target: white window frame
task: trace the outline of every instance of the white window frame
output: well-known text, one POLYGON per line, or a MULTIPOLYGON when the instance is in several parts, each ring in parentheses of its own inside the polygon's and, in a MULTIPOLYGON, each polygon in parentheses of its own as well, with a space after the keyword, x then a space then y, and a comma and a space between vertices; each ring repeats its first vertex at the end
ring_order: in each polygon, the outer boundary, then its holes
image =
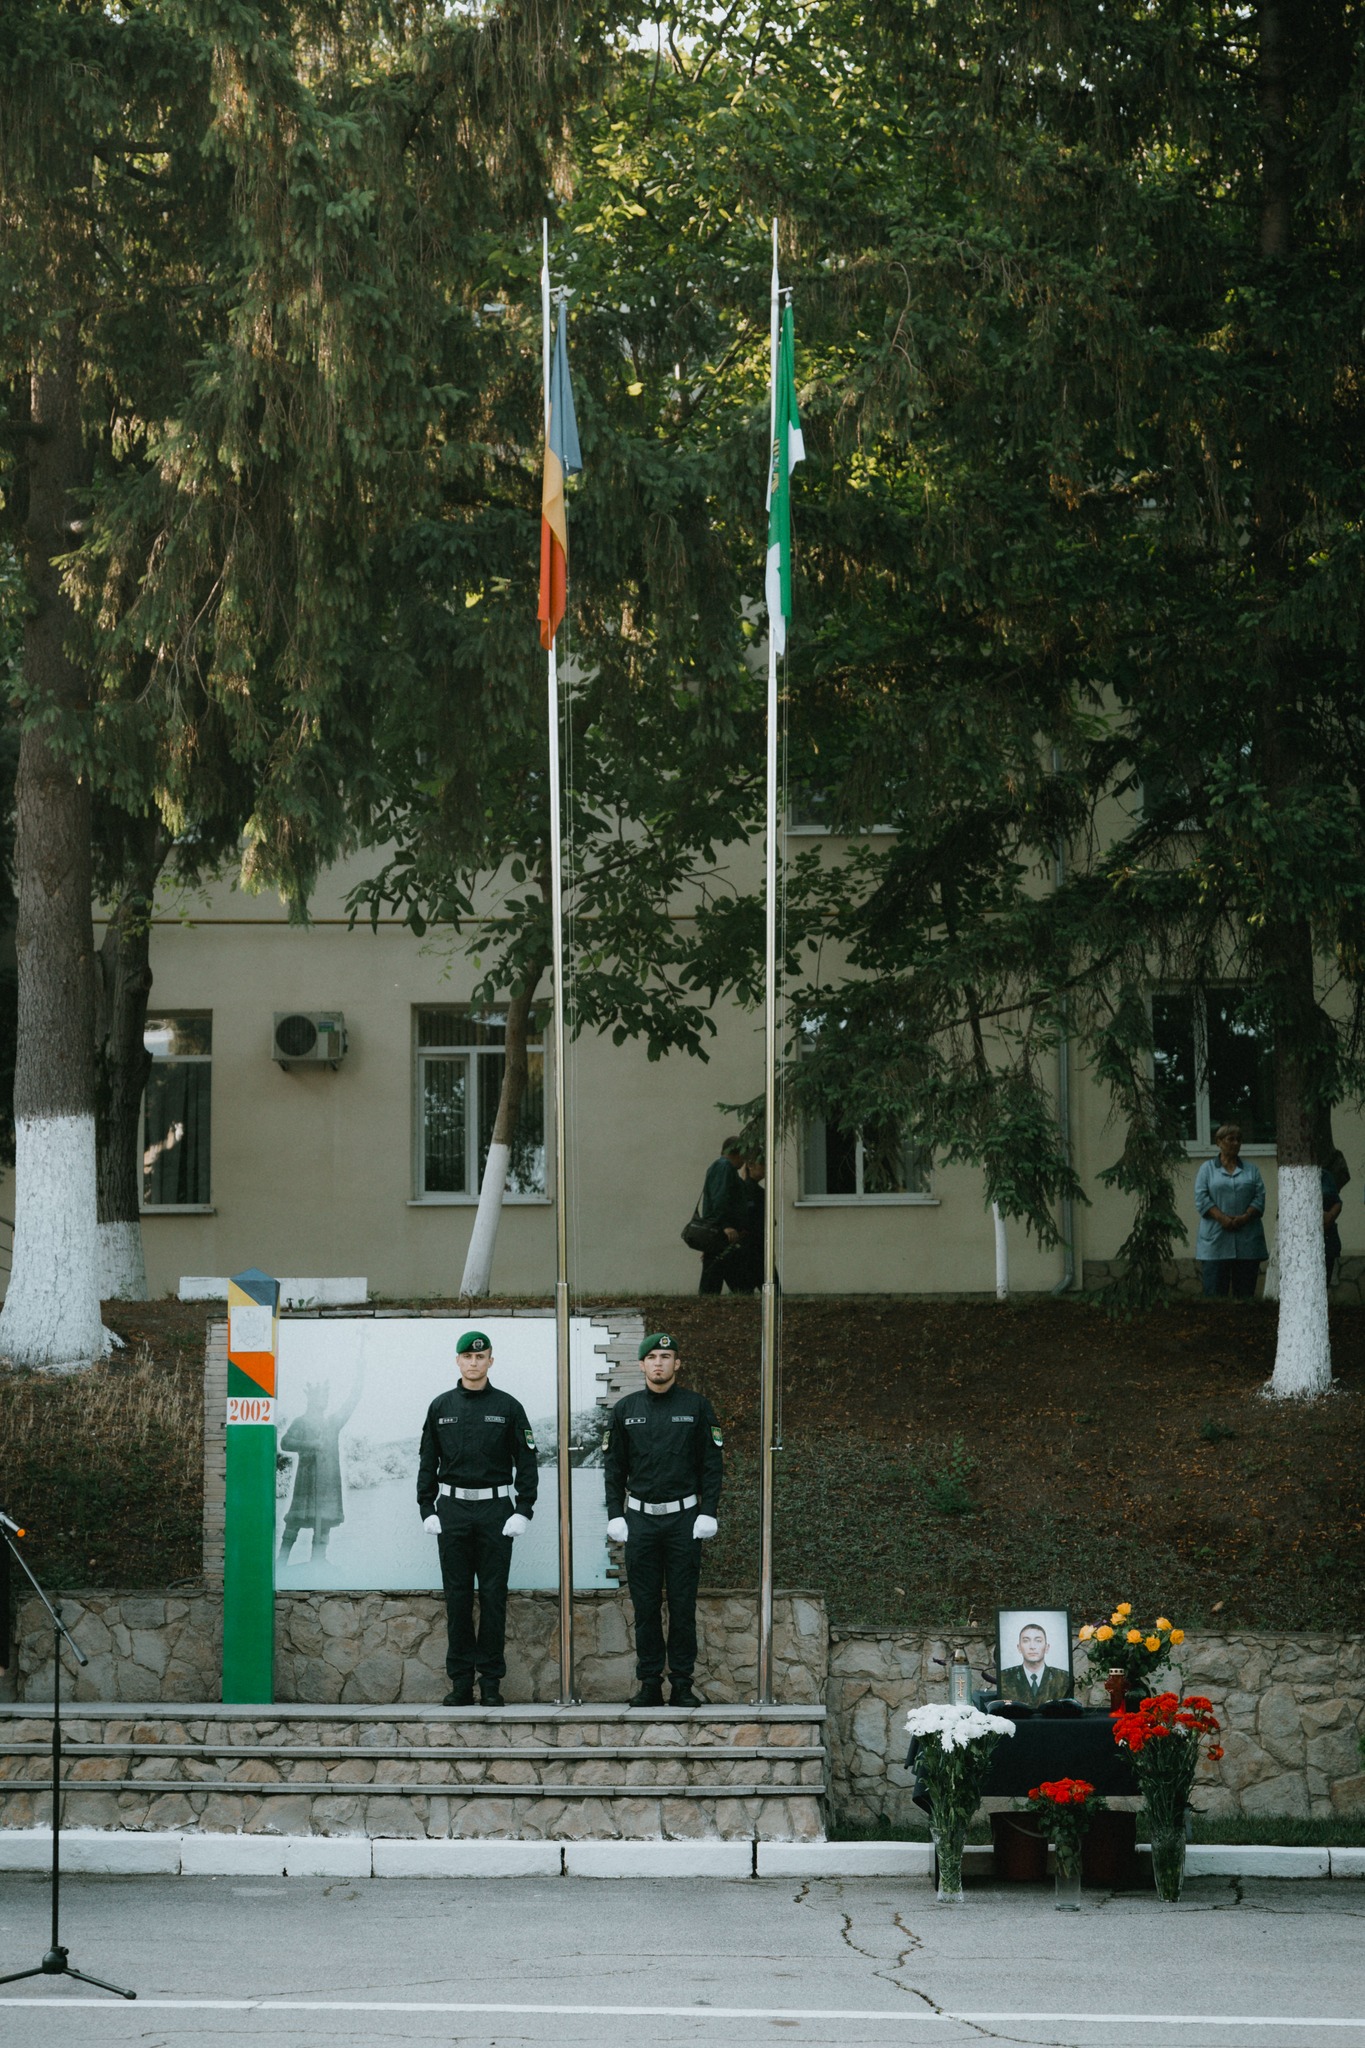
POLYGON ((895 835, 899 829, 889 824, 876 824, 855 829, 838 829, 816 822, 797 822, 794 813, 794 803, 789 800, 786 810, 785 829, 788 837, 824 837, 848 839, 857 839, 895 835))
MULTIPOLYGON (((1186 1157, 1201 1160, 1218 1151, 1212 1134, 1213 1127, 1208 1082, 1208 1034, 1207 1005, 1209 996, 1221 989, 1231 989, 1235 984, 1216 984, 1209 989, 1179 985, 1156 990, 1149 999, 1149 1018, 1153 1001, 1160 996, 1187 996, 1191 999, 1194 1028, 1195 1100, 1196 1136, 1183 1140, 1186 1157)), ((1273 1141, 1244 1141, 1240 1150, 1244 1157, 1274 1159, 1277 1155, 1277 1143, 1273 1141)), ((1151 1062, 1152 1079, 1155 1084, 1156 1065, 1154 1055, 1151 1062)))
MULTIPOLYGON (((216 1207, 212 1200, 214 1153, 212 1125, 212 1077, 210 1073, 209 1201, 201 1203, 146 1203, 142 1192, 145 1184, 146 1106, 145 1088, 139 1108, 138 1137, 138 1183, 140 1216, 215 1215, 216 1207)), ((212 1048, 213 1010, 203 1009, 157 1007, 149 1020, 162 1017, 208 1019, 212 1049, 204 1054, 176 1054, 165 1060, 154 1061, 154 1065, 161 1068, 182 1064, 198 1064, 212 1067, 214 1055, 212 1048)))
POLYGON ((865 1155, 861 1129, 857 1131, 855 1147, 855 1192, 846 1194, 810 1193, 805 1188, 806 1157, 815 1124, 823 1127, 825 1119, 803 1118, 800 1125, 799 1190, 795 1206, 799 1208, 855 1208, 860 1210, 878 1207, 937 1207, 941 1200, 932 1191, 932 1165, 928 1173, 929 1186, 923 1191, 868 1193, 862 1191, 865 1155))
MULTIPOLYGON (((445 1010, 450 1016, 488 1024, 505 1020, 505 1013, 454 1004, 426 1002, 411 1006, 412 1086, 412 1194, 407 1207, 477 1206, 479 1200, 478 1119, 479 1081, 476 1060, 505 1057, 503 1046, 449 1045, 419 1045, 419 1013, 445 1010), (427 1191, 424 1186, 425 1153, 423 1068, 426 1059, 467 1059, 469 1068, 466 1126, 466 1170, 472 1186, 463 1192, 427 1191)), ((541 1193, 503 1192, 503 1206, 550 1206, 553 1198, 549 1191, 552 1181, 550 1118, 546 1114, 544 1135, 546 1190, 541 1193)), ((542 1054, 547 1112, 552 1079, 550 1042, 547 1033, 528 1041, 527 1052, 542 1054)))

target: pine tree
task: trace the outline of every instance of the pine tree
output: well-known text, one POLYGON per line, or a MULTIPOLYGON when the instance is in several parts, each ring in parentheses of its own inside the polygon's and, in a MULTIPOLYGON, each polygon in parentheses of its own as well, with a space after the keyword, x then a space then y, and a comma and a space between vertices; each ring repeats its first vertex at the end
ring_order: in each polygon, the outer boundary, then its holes
MULTIPOLYGON (((6 511, 23 538, 28 595, 16 840, 19 907, 18 1233, 0 1347, 25 1363, 72 1363, 97 1352, 94 949, 90 921, 92 784, 156 841, 167 830, 199 860, 228 813, 246 833, 244 880, 279 887, 301 917, 312 881, 377 795, 369 767, 376 547, 429 484, 451 331, 469 323, 467 309, 427 282, 426 258, 470 253, 544 179, 545 139, 592 53, 573 44, 571 15, 528 3, 454 18, 433 0, 393 17, 390 10, 134 5, 17 0, 0 23, 0 139, 6 214, 5 283, 19 311, 0 343, 10 406, 6 511)), ((139 926, 149 861, 100 877, 114 892, 114 934, 103 979, 102 1086, 114 1143, 103 1182, 110 1224, 131 1223, 128 1145, 138 1088, 139 926)))

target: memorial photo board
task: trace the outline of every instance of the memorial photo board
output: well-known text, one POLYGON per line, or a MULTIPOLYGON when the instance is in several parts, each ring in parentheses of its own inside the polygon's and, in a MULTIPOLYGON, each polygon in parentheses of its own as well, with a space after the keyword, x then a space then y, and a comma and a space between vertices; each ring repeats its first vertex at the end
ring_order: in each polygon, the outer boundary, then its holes
MULTIPOLYGON (((437 1538, 423 1531, 415 1494, 422 1424, 431 1400, 458 1383, 455 1342, 468 1329, 483 1330, 493 1345, 492 1385, 517 1397, 527 1412, 539 1455, 539 1496, 529 1532, 515 1541, 510 1584, 517 1589, 554 1589, 558 1582, 555 1326, 551 1318, 283 1317, 278 1328, 276 1534, 287 1547, 276 1563, 277 1589, 440 1590, 437 1538)), ((597 1404, 603 1329, 577 1316, 570 1326, 575 1586, 585 1588, 609 1583, 602 1443, 607 1415, 597 1404)))
POLYGON ((1074 1695, 1069 1612, 1040 1606, 997 1609, 997 1690, 1002 1699, 1036 1707, 1074 1695))

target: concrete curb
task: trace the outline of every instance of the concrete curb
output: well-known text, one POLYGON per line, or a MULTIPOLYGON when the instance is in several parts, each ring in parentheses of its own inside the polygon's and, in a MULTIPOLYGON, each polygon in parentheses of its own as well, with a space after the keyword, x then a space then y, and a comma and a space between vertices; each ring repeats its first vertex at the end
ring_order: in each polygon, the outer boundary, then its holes
POLYGON ((813 1842, 809 1843, 758 1841, 755 1873, 758 1878, 805 1878, 928 1877, 933 1871, 933 1847, 927 1843, 895 1842, 813 1842))
POLYGON ((375 1878, 406 1877, 493 1878, 558 1875, 562 1872, 561 1844, 551 1841, 375 1838, 372 1843, 372 1872, 375 1878))
MULTIPOLYGON (((62 1833, 62 1866, 63 1874, 179 1874, 182 1864, 180 1834, 66 1829, 62 1833)), ((0 1870, 48 1872, 51 1866, 52 1849, 50 1829, 0 1830, 0 1870)))
MULTIPOLYGON (((847 1880, 878 1878, 926 1879, 933 1873, 932 1846, 917 1842, 810 1843, 740 1840, 531 1841, 169 1832, 72 1828, 62 1832, 62 1869, 74 1875, 275 1876, 501 1878, 568 1875, 587 1879, 664 1878, 847 1880)), ((1191 1844, 1186 1853, 1188 1877, 1365 1880, 1365 1848, 1191 1844)), ((0 1830, 0 1870, 44 1874, 51 1866, 51 1834, 46 1828, 0 1830)), ((989 1875, 990 1848, 969 1844, 966 1861, 973 1874, 989 1875)))
POLYGON ((1326 1848, 1268 1845, 1191 1844, 1186 1848, 1186 1876, 1233 1876, 1263 1878, 1327 1878, 1332 1874, 1331 1863, 1334 1852, 1326 1848))
POLYGON ((750 1839, 731 1841, 709 1840, 576 1841, 564 1844, 564 1869, 567 1876, 594 1878, 749 1878, 753 1875, 754 1842, 750 1839))

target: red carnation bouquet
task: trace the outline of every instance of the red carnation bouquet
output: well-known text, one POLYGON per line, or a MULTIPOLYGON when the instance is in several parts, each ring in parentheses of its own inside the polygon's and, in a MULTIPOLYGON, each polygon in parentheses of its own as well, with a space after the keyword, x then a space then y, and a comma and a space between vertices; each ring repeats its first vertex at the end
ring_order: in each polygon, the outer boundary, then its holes
POLYGON ((1079 1867, 1082 1843, 1093 1813, 1105 1809, 1105 1800, 1088 1781, 1074 1777, 1046 1781, 1028 1792, 1029 1807, 1042 1818, 1060 1870, 1072 1875, 1079 1867))
POLYGON ((1142 1700, 1136 1710, 1119 1712, 1112 1717, 1115 1741, 1131 1753, 1153 1834, 1172 1834, 1180 1829, 1201 1755, 1215 1762, 1224 1754, 1217 1742, 1201 1748, 1204 1736, 1216 1736, 1221 1729, 1208 1697, 1165 1692, 1142 1700))

